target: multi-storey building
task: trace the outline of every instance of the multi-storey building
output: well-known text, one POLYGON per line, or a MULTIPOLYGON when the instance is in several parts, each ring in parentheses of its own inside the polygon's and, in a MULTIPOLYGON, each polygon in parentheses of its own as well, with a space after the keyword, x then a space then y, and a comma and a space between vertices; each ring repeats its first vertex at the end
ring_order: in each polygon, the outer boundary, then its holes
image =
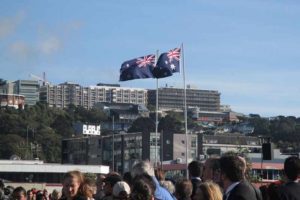
POLYGON ((14 94, 14 84, 13 82, 1 80, 0 83, 0 94, 14 94))
POLYGON ((109 130, 123 131, 127 131, 135 120, 140 117, 149 117, 149 111, 146 106, 142 104, 138 104, 118 103, 109 103, 103 102, 105 103, 97 103, 93 106, 101 110, 109 117, 114 120, 106 121, 101 122, 102 129, 109 130))
POLYGON ((94 86, 84 87, 77 84, 67 82, 62 84, 56 85, 46 85, 41 87, 40 92, 40 100, 49 104, 50 107, 56 107, 63 108, 67 107, 71 104, 78 106, 83 106, 84 108, 91 109, 95 104, 99 102, 118 103, 146 104, 147 104, 147 91, 144 89, 119 87, 118 85, 112 86, 105 86, 102 84, 98 86, 94 86))
POLYGON ((35 105, 39 100, 39 88, 40 86, 38 81, 32 80, 18 80, 14 82, 14 85, 13 94, 16 94, 25 96, 25 105, 35 105))
POLYGON ((13 107, 17 109, 20 108, 20 109, 24 109, 25 101, 25 97, 22 95, 5 94, 0 94, 0 107, 13 107))
MULTIPOLYGON (((185 145, 186 139, 184 134, 165 134, 162 136, 158 133, 137 133, 123 133, 112 135, 72 138, 63 140, 62 145, 62 163, 85 164, 99 164, 110 165, 112 168, 112 158, 114 158, 114 169, 120 172, 124 172, 129 171, 135 162, 141 160, 149 160, 153 163, 163 160, 180 160, 180 162, 185 162, 186 158, 185 154, 186 150, 185 145)), ((189 161, 197 158, 198 152, 197 136, 196 134, 188 135, 188 155, 189 161)))
MULTIPOLYGON (((220 94, 218 91, 210 90, 201 90, 197 89, 187 88, 186 91, 186 99, 188 107, 198 107, 202 111, 220 111, 220 94)), ((180 88, 167 87, 163 88, 158 88, 158 105, 160 110, 169 110, 173 109, 178 110, 183 110, 184 106, 184 90, 180 88)), ((155 106, 156 104, 156 90, 148 90, 148 103, 155 106)))

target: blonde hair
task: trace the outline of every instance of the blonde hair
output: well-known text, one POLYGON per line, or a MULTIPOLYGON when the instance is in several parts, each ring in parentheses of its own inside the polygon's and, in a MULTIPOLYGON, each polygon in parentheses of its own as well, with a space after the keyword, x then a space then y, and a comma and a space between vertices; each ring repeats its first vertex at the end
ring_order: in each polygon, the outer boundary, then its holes
POLYGON ((76 170, 72 170, 74 171, 70 171, 65 174, 63 178, 64 182, 67 178, 77 178, 77 180, 80 186, 79 187, 77 194, 77 196, 80 195, 78 196, 82 196, 84 195, 83 188, 83 184, 85 183, 85 179, 83 174, 80 171, 76 170))
POLYGON ((95 180, 94 180, 90 178, 85 178, 84 183, 83 183, 81 188, 82 190, 83 196, 91 198, 93 198, 94 191, 96 187, 96 185, 95 180))
POLYGON ((206 200, 222 200, 222 193, 220 187, 215 183, 211 181, 207 181, 199 185, 199 187, 198 187, 201 191, 201 192, 206 200))
POLYGON ((79 183, 80 183, 80 186, 84 181, 84 176, 81 172, 77 170, 72 170, 74 171, 70 171, 65 174, 63 178, 64 180, 68 178, 72 178, 76 177, 77 178, 79 183))

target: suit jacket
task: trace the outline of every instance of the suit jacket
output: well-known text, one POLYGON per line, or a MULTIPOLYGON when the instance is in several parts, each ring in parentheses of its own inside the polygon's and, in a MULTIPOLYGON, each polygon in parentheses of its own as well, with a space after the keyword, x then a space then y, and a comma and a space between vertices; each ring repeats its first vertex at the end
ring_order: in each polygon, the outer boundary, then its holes
POLYGON ((252 185, 246 181, 241 181, 238 185, 231 190, 227 199, 228 200, 262 200, 261 192, 252 185))
POLYGON ((300 183, 293 182, 289 182, 283 185, 279 188, 280 199, 285 200, 300 200, 300 183))
POLYGON ((193 188, 192 190, 192 194, 191 197, 193 197, 195 195, 198 184, 199 186, 202 182, 202 181, 196 178, 191 178, 190 180, 192 184, 193 188))

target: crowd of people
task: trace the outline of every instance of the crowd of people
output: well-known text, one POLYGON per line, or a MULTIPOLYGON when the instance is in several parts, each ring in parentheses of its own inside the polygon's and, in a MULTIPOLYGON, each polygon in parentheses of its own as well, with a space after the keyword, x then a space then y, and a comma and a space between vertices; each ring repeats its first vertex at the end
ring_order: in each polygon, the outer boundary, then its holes
POLYGON ((256 188, 246 177, 247 163, 244 158, 236 155, 225 155, 219 158, 209 158, 203 163, 197 161, 193 161, 188 165, 189 179, 182 178, 175 182, 171 180, 166 180, 164 174, 163 170, 153 168, 150 162, 146 161, 142 161, 134 165, 131 171, 126 173, 122 176, 116 172, 112 172, 106 175, 99 175, 96 180, 86 176, 79 171, 71 171, 65 174, 63 180, 61 192, 55 190, 49 195, 47 190, 39 191, 33 188, 27 191, 22 187, 13 188, 9 186, 5 187, 3 183, 0 184, 0 200, 4 199, 19 200, 112 200, 116 199, 121 200, 215 200, 294 200, 300 200, 300 159, 297 157, 290 157, 285 160, 284 167, 286 178, 285 182, 274 183, 256 188))

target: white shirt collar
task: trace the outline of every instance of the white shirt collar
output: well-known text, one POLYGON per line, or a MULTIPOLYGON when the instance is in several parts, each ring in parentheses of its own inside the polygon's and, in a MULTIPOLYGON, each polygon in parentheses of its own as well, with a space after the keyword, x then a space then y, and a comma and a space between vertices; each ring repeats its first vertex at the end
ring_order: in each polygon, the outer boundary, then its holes
POLYGON ((228 199, 229 193, 241 182, 233 182, 226 190, 225 194, 227 197, 228 199))
POLYGON ((201 178, 199 177, 191 177, 191 179, 196 179, 201 181, 201 178))

